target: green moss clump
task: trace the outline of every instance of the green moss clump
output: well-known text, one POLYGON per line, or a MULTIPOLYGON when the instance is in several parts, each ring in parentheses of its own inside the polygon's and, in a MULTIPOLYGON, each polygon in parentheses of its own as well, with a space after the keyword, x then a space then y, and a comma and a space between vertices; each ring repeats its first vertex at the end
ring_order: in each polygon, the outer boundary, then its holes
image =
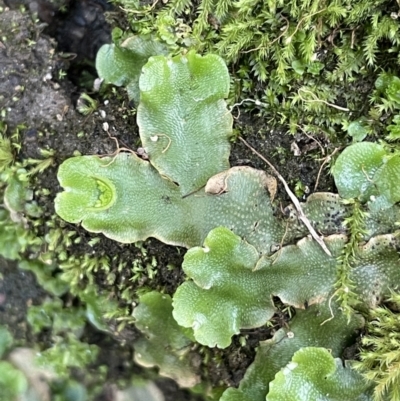
POLYGON ((371 310, 369 320, 366 326, 367 333, 362 339, 362 346, 360 354, 361 361, 355 365, 363 374, 365 378, 377 384, 374 391, 375 400, 380 401, 389 399, 392 401, 400 401, 400 297, 400 293, 393 293, 387 300, 387 306, 383 306, 371 310))

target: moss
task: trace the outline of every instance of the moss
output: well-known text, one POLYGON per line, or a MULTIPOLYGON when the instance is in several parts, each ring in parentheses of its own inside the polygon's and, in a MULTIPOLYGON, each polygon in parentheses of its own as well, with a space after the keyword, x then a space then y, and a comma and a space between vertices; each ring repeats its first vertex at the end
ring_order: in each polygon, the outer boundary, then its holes
POLYGON ((366 379, 377 384, 374 394, 375 400, 379 400, 389 399, 393 401, 400 401, 400 384, 399 369, 400 359, 399 344, 400 338, 399 334, 400 330, 399 323, 400 297, 399 293, 393 292, 390 297, 386 299, 386 305, 370 311, 368 322, 366 326, 366 334, 362 340, 362 346, 360 354, 361 361, 356 364, 357 369, 361 371, 366 379))

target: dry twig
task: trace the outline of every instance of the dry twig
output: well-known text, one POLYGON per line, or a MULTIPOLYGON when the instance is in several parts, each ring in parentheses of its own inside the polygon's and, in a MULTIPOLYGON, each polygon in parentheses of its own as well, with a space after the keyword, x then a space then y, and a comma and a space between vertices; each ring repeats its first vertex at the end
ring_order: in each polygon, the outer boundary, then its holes
POLYGON ((330 161, 336 152, 340 150, 340 148, 335 148, 333 152, 329 155, 323 159, 321 159, 319 160, 324 160, 319 170, 314 188, 314 192, 315 192, 318 186, 320 177, 322 172, 323 167, 330 161))
POLYGON ((270 42, 266 45, 261 45, 256 48, 241 52, 244 54, 259 50, 268 46, 269 47, 276 42, 282 37, 285 35, 289 28, 290 24, 287 18, 282 15, 281 17, 285 20, 286 24, 286 25, 284 28, 282 33, 276 38, 272 41, 270 42))
POLYGON ((343 111, 349 112, 351 110, 347 108, 346 108, 333 104, 321 99, 317 98, 317 96, 312 92, 306 89, 302 88, 301 87, 298 91, 298 95, 300 99, 304 102, 318 102, 323 103, 329 106, 337 109, 343 111), (300 91, 311 94, 312 95, 314 99, 305 99, 301 96, 300 91))
POLYGON ((317 143, 318 146, 320 147, 322 155, 325 155, 325 151, 322 145, 317 139, 310 135, 300 126, 296 124, 296 128, 297 126, 304 134, 305 135, 310 139, 317 143))
POLYGON ((287 183, 275 167, 262 155, 257 151, 241 137, 238 138, 255 154, 269 166, 277 177, 283 184, 286 192, 289 196, 297 211, 299 220, 301 220, 305 226, 306 226, 314 240, 319 244, 326 254, 333 256, 329 250, 321 237, 319 237, 315 230, 308 219, 305 215, 298 200, 294 194, 290 189, 287 183))

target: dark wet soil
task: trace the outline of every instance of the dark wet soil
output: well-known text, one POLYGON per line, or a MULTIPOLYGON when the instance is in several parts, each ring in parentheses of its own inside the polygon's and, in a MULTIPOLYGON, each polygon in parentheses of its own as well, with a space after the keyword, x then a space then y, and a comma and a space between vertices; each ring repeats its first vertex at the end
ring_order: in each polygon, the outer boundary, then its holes
MULTIPOLYGON (((318 138, 318 142, 314 139, 309 138, 305 134, 299 133, 294 136, 289 135, 278 128, 269 126, 262 117, 253 116, 248 114, 241 113, 239 119, 235 121, 235 126, 250 145, 271 162, 293 189, 296 183, 300 181, 303 185, 307 187, 309 192, 307 194, 318 191, 334 191, 334 185, 333 178, 329 175, 327 170, 322 170, 317 189, 315 187, 321 165, 321 161, 316 159, 316 155, 321 156, 321 148, 326 156, 333 152, 333 146, 324 137, 318 138), (294 151, 294 146, 300 154, 296 155, 294 151)), ((264 170, 272 174, 265 162, 256 155, 239 140, 233 144, 231 156, 231 165, 248 165, 252 167, 264 170)), ((280 186, 279 198, 285 202, 289 202, 289 198, 281 186, 280 186)))
POLYGON ((25 345, 32 345, 35 339, 26 320, 27 308, 32 305, 40 305, 46 297, 46 293, 37 283, 33 273, 18 269, 18 266, 16 262, 6 260, 0 257, 0 324, 8 327, 15 341, 25 345))
MULTIPOLYGON (((0 109, 6 110, 5 120, 11 133, 20 125, 22 148, 17 158, 41 158, 40 149, 51 149, 55 151, 54 164, 38 176, 35 186, 48 189, 51 196, 35 198, 43 210, 42 221, 59 221, 54 212, 53 199, 60 190, 56 177, 58 164, 75 153, 104 155, 114 153, 117 144, 110 136, 116 137, 119 145, 135 149, 139 146, 135 116, 124 91, 119 89, 113 94, 110 89, 104 94, 93 93, 90 95, 100 103, 97 110, 86 117, 76 111, 76 100, 82 90, 77 87, 76 66, 57 52, 57 39, 60 51, 76 54, 75 61, 82 62, 84 55, 93 58, 99 46, 110 40, 110 29, 106 24, 102 13, 111 7, 102 0, 67 2, 68 13, 56 10, 55 6, 42 2, 25 2, 26 7, 38 12, 41 19, 49 24, 46 28, 39 22, 34 22, 30 13, 5 9, 0 15, 0 77, 0 109), (74 79, 62 75, 69 67, 75 74, 74 79), (88 43, 80 39, 95 36, 95 41, 88 43), (108 123, 108 133, 104 129, 104 123, 108 123), (57 24, 52 20, 59 15, 57 24)), ((96 251, 96 256, 107 255, 111 261, 110 271, 115 274, 115 283, 129 282, 132 274, 130 269, 118 270, 119 263, 141 259, 144 264, 149 263, 155 258, 157 262, 157 274, 152 281, 145 275, 131 287, 135 290, 145 287, 160 290, 172 295, 184 278, 180 267, 185 250, 165 245, 152 238, 144 244, 146 257, 138 246, 118 244, 102 236, 94 248, 87 243, 96 236, 72 225, 70 230, 76 230, 82 242, 67 249, 70 255, 82 255, 96 251)), ((292 137, 281 132, 275 126, 272 130, 261 117, 242 113, 234 125, 252 146, 272 162, 292 187, 299 181, 312 191, 322 162, 314 160, 318 144, 304 135, 292 137), (291 147, 295 142, 302 155, 294 156, 291 147)), ((46 295, 31 273, 18 270, 16 264, 0 260, 0 271, 3 276, 0 282, 0 324, 7 324, 17 339, 31 343, 38 340, 31 334, 25 318, 28 305, 41 303, 46 295)), ((276 327, 244 331, 247 341, 245 346, 240 345, 239 336, 234 337, 232 345, 225 350, 209 349, 209 361, 201 366, 202 377, 214 386, 237 386, 254 357, 258 342, 270 338, 288 317, 278 313, 275 319, 276 327)), ((131 340, 138 337, 137 330, 127 328, 118 338, 88 330, 87 338, 107 351, 100 354, 99 365, 106 361, 110 367, 108 380, 112 381, 135 373, 144 374, 142 369, 133 364, 131 340)), ((231 165, 245 165, 268 170, 263 162, 238 140, 232 147, 231 165)), ((178 391, 177 386, 170 380, 157 381, 167 400, 198 400, 187 392, 178 391)), ((109 285, 105 273, 99 273, 95 282, 104 293, 113 292, 120 305, 131 308, 133 304, 125 302, 115 285, 109 285)), ((318 190, 333 190, 333 182, 324 170, 318 190)), ((36 228, 38 235, 44 236, 49 228, 44 224, 36 228)), ((320 137, 321 146, 330 154, 328 143, 320 137)), ((280 200, 287 201, 287 196, 280 187, 280 200)), ((19 3, 8 0, 8 4, 14 8, 19 3)), ((86 64, 90 71, 90 59, 86 64)))

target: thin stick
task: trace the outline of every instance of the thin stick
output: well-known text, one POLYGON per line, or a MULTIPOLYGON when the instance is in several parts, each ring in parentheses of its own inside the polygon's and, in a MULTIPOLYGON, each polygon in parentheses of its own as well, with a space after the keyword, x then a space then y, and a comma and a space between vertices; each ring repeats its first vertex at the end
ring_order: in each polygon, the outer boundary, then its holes
POLYGON ((205 185, 201 186, 201 187, 190 192, 182 196, 181 198, 184 199, 194 194, 206 186, 207 185, 205 185))
POLYGON ((115 141, 116 146, 117 148, 112 154, 104 155, 99 155, 99 157, 108 157, 113 156, 113 158, 110 162, 105 165, 101 165, 101 167, 107 167, 111 165, 115 161, 117 156, 123 151, 126 151, 132 154, 136 155, 136 152, 135 152, 131 149, 123 147, 121 148, 119 145, 118 139, 110 134, 108 127, 109 126, 104 127, 106 128, 105 130, 107 133, 109 138, 115 141))
POLYGON ((367 180, 368 181, 374 184, 374 182, 368 175, 364 168, 364 166, 361 166, 361 168, 367 180))
POLYGON ((338 291, 339 290, 336 290, 329 299, 328 305, 331 315, 331 317, 325 320, 320 324, 321 326, 335 318, 331 305, 332 299, 334 298, 338 291))
POLYGON ((301 18, 296 27, 294 32, 285 40, 290 41, 293 37, 297 32, 300 27, 300 26, 304 20, 327 10, 327 8, 324 8, 324 9, 317 11, 311 14, 305 16, 301 18))
POLYGON ((277 253, 277 257, 272 263, 272 265, 274 265, 280 257, 282 252, 283 246, 284 241, 287 234, 288 229, 289 221, 287 221, 284 234, 280 243, 280 247, 277 253))
POLYGON ((172 142, 171 138, 168 135, 164 134, 157 134, 158 137, 163 136, 167 138, 169 142, 168 143, 166 147, 161 153, 165 153, 169 148, 172 142))
POLYGON ((333 156, 340 148, 335 148, 333 152, 329 155, 322 160, 324 160, 319 170, 314 188, 314 192, 315 192, 319 184, 319 180, 322 172, 323 167, 330 161, 333 156))
POLYGON ((135 152, 127 148, 118 148, 113 154, 105 155, 100 155, 98 156, 102 158, 105 157, 109 157, 113 156, 113 158, 110 162, 105 165, 101 165, 101 167, 107 167, 114 163, 117 157, 121 152, 126 151, 132 154, 136 154, 135 152))
POLYGON ((281 17, 285 20, 287 25, 285 27, 283 32, 276 38, 272 41, 268 43, 265 45, 260 45, 256 48, 241 52, 244 54, 259 50, 268 46, 270 46, 280 39, 282 37, 285 35, 289 28, 290 24, 287 18, 282 15, 281 17))
POLYGON ((296 128, 297 127, 310 139, 317 143, 317 144, 320 148, 323 156, 324 154, 325 156, 325 151, 321 143, 315 138, 310 135, 300 126, 296 124, 296 128))
MULTIPOLYGON (((230 114, 232 113, 234 108, 237 107, 241 106, 244 102, 250 102, 254 103, 257 106, 261 106, 266 107, 267 105, 258 100, 259 99, 255 100, 250 98, 245 98, 247 99, 243 99, 241 102, 233 104, 227 112, 226 114, 230 114)), ((238 119, 240 115, 240 108, 236 117, 233 118, 238 119)))
POLYGON ((307 89, 301 88, 298 91, 298 95, 303 102, 318 102, 323 103, 329 106, 337 109, 343 111, 349 112, 351 110, 350 109, 335 105, 324 100, 317 98, 315 94, 307 89), (313 99, 305 99, 300 95, 300 91, 305 91, 303 92, 309 93, 315 98, 313 99))
POLYGON ((274 173, 284 186, 286 192, 289 196, 295 207, 298 213, 298 217, 308 229, 311 235, 314 239, 321 247, 324 251, 324 252, 330 256, 333 256, 329 250, 326 245, 323 241, 321 237, 319 237, 315 230, 308 219, 305 215, 298 200, 294 194, 290 189, 287 183, 275 167, 263 156, 258 152, 241 137, 238 138, 254 153, 270 167, 274 173))

